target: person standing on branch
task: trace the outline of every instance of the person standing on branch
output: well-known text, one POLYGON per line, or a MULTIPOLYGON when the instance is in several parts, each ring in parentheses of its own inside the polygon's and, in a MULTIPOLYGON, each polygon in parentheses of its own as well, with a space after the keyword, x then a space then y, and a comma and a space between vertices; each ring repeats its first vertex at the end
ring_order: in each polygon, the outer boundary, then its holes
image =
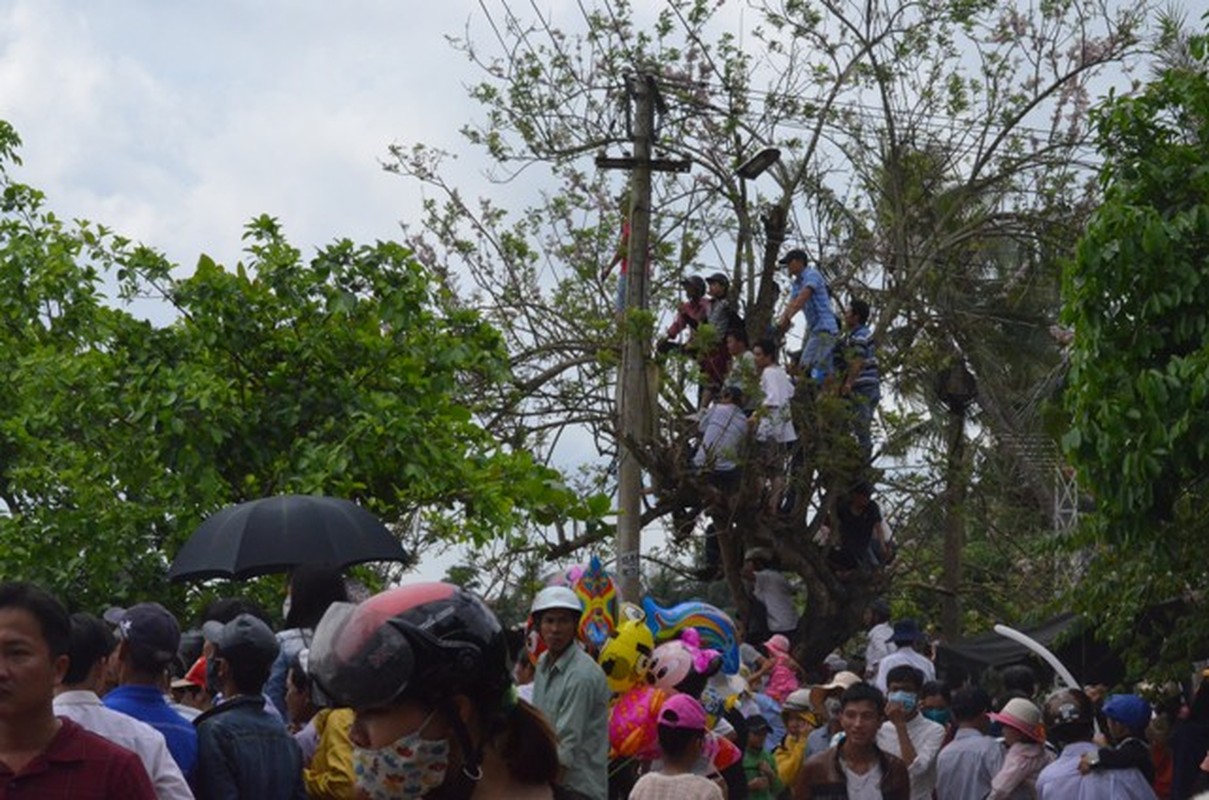
POLYGON ((701 353, 701 365, 708 387, 710 400, 717 396, 727 376, 731 362, 731 354, 726 345, 726 337, 731 330, 740 328, 735 310, 729 297, 729 279, 724 273, 716 272, 706 277, 706 283, 710 306, 706 322, 713 331, 713 337, 705 352, 701 353))
POLYGON ((675 317, 656 347, 661 354, 675 351, 688 352, 696 355, 701 372, 698 394, 698 411, 706 408, 712 400, 709 385, 706 354, 700 351, 696 337, 697 329, 707 321, 710 309, 710 301, 706 294, 705 280, 698 276, 690 276, 681 280, 681 285, 685 292, 687 298, 680 306, 675 317), (689 332, 688 341, 684 343, 675 340, 686 328, 689 332))
POLYGON ((777 347, 771 339, 763 339, 756 344, 752 351, 754 362, 759 374, 759 404, 749 421, 756 429, 756 439, 759 459, 769 483, 767 509, 774 514, 781 510, 781 502, 785 492, 787 470, 792 457, 792 451, 798 437, 793 425, 790 405, 794 394, 794 387, 785 369, 777 363, 777 347))
POLYGON ((870 308, 868 303, 859 299, 853 299, 845 311, 844 321, 848 331, 840 345, 839 351, 842 356, 843 373, 838 376, 836 387, 840 395, 849 401, 854 432, 864 460, 868 464, 872 459, 872 440, 871 429, 873 417, 880 398, 880 378, 875 343, 869 326, 870 308))
POLYGON ((690 276, 680 281, 686 295, 686 300, 681 304, 673 321, 669 326, 659 344, 659 349, 663 352, 691 347, 694 335, 698 327, 707 321, 710 309, 710 301, 706 294, 706 283, 700 276, 690 276), (686 328, 689 332, 689 341, 683 344, 674 341, 686 328))
POLYGON ((792 249, 778 262, 786 265, 792 280, 789 302, 777 320, 778 330, 783 333, 790 329, 794 317, 800 310, 806 321, 807 331, 800 362, 804 373, 817 385, 821 385, 832 371, 834 350, 838 333, 838 324, 832 308, 828 287, 820 272, 816 269, 808 267, 808 257, 804 250, 792 249))
POLYGON ((624 193, 618 197, 618 206, 621 220, 620 237, 617 249, 613 258, 603 271, 600 277, 602 281, 607 280, 612 271, 616 267, 620 267, 615 300, 615 313, 619 318, 625 313, 628 287, 628 253, 631 230, 630 219, 630 193, 624 193))

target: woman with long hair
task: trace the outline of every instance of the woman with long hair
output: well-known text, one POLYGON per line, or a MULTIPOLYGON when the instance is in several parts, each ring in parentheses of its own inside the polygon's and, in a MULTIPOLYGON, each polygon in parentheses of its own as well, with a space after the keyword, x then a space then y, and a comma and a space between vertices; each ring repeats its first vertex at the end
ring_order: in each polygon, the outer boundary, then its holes
POLYGON ((349 601, 346 586, 339 567, 325 564, 303 564, 294 568, 289 577, 283 611, 284 628, 276 634, 281 651, 271 668, 264 692, 285 720, 289 718, 286 703, 286 676, 290 665, 302 650, 309 647, 314 629, 332 603, 349 601))

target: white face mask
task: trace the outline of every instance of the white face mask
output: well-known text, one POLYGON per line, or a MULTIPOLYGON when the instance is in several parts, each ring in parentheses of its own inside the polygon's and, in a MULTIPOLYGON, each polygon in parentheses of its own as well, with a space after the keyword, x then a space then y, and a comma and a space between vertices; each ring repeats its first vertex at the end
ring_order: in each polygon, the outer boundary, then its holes
POLYGON ((421 797, 444 782, 448 770, 450 747, 448 739, 431 740, 423 739, 421 733, 433 716, 433 711, 415 732, 403 736, 383 748, 369 749, 354 747, 353 757, 357 787, 369 800, 391 800, 395 798, 421 797))

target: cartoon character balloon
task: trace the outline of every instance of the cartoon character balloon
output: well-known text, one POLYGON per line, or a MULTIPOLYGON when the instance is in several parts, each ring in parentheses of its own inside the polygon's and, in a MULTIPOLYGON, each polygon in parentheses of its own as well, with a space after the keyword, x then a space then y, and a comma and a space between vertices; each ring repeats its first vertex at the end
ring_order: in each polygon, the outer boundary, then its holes
POLYGON ((738 674, 740 667, 739 643, 735 624, 727 614, 711 604, 698 601, 688 601, 669 608, 661 608, 649 595, 642 602, 647 624, 651 629, 656 644, 677 638, 685 629, 695 629, 701 637, 702 646, 716 650, 722 655, 722 671, 728 674, 738 674))
POLYGON ((612 577, 604 568, 598 556, 593 554, 586 568, 574 568, 568 572, 569 585, 581 599, 584 609, 578 632, 580 640, 587 644, 593 653, 599 653, 605 645, 614 629, 618 614, 617 589, 612 577))
POLYGON ((657 727, 659 710, 668 694, 661 689, 644 684, 636 684, 617 698, 610 711, 608 731, 610 746, 610 757, 636 757, 645 761, 658 757, 659 751, 657 727))
POLYGON ((701 647, 700 637, 695 629, 688 628, 681 632, 681 638, 665 642, 657 646, 653 652, 647 682, 666 691, 678 690, 699 697, 709 677, 717 672, 721 666, 721 658, 717 651, 701 647))
POLYGON ((615 693, 623 693, 637 683, 644 682, 654 647, 653 636, 645 621, 645 614, 641 608, 631 603, 621 603, 620 622, 600 652, 599 662, 605 673, 610 690, 615 693))

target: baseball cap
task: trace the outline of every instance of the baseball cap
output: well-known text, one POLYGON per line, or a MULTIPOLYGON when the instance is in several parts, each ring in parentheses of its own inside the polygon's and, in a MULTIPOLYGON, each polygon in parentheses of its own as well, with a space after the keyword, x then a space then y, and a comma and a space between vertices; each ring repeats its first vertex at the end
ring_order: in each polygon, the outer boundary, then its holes
POLYGON ((730 281, 728 276, 721 272, 716 272, 711 274, 705 279, 707 283, 720 283, 724 285, 729 286, 730 281))
POLYGON ((690 276, 681 280, 682 287, 695 289, 694 290, 699 293, 704 293, 706 289, 705 281, 699 276, 690 276))
POLYGON ((893 633, 889 640, 897 645, 909 644, 913 645, 923 638, 923 636, 918 624, 914 619, 904 619, 897 622, 893 625, 893 633))
POLYGON ((745 718, 749 733, 767 732, 771 727, 768 721, 762 714, 753 714, 745 718))
POLYGON ((667 699, 660 708, 657 724, 672 728, 705 731, 707 720, 704 709, 696 699, 686 694, 677 694, 667 699))
POLYGON ((795 260, 800 260, 807 264, 809 260, 807 254, 803 249, 790 249, 784 256, 782 256, 778 263, 783 265, 795 260))
POLYGON ((280 647, 274 634, 267 624, 251 614, 243 613, 225 624, 214 620, 206 622, 203 627, 203 633, 206 639, 215 645, 223 657, 235 657, 246 656, 270 661, 277 656, 280 647))
POLYGON ((181 634, 177 619, 159 603, 149 602, 134 605, 127 609, 115 607, 108 609, 103 616, 106 621, 116 626, 119 639, 127 642, 133 647, 149 655, 155 662, 167 665, 176 655, 179 647, 181 634))
POLYGON ((1114 694, 1109 697, 1103 707, 1103 713, 1106 718, 1122 724, 1133 731, 1145 730, 1153 715, 1152 709, 1146 700, 1135 694, 1114 694))

